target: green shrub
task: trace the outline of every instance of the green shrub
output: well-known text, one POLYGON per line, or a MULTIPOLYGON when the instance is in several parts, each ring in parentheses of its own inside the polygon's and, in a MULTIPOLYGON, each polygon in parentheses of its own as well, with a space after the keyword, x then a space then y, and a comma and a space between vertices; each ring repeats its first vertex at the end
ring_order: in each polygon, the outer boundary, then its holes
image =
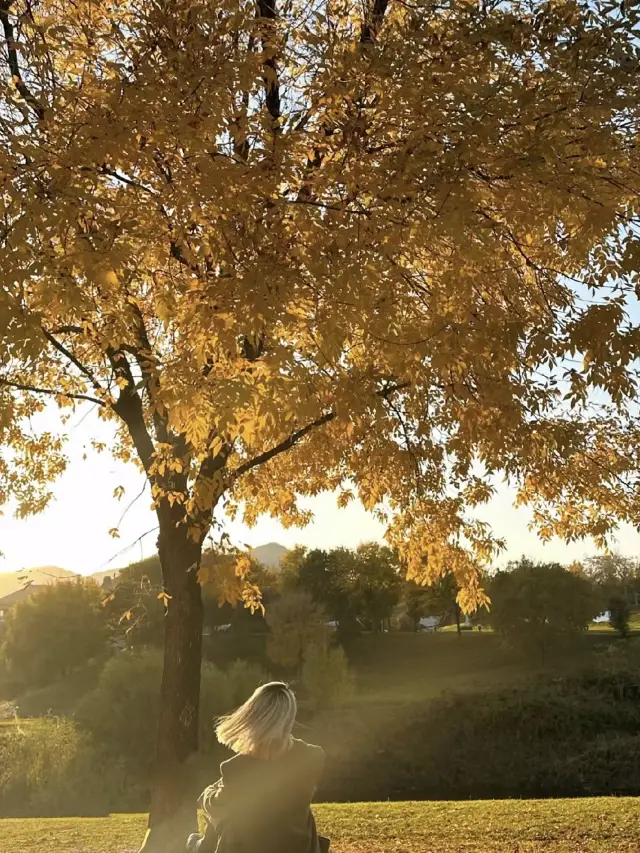
POLYGON ((327 751, 328 767, 319 795, 326 800, 391 800, 580 796, 615 794, 640 795, 640 763, 634 764, 640 751, 640 669, 631 662, 604 656, 602 662, 586 672, 562 678, 539 678, 508 688, 493 689, 477 694, 450 695, 426 706, 369 704, 321 715, 311 722, 314 737, 327 751))
POLYGON ((318 646, 308 650, 305 656, 302 673, 302 682, 307 696, 315 709, 338 708, 353 696, 353 680, 350 673, 347 658, 342 648, 338 646, 329 649, 318 646))
POLYGON ((227 674, 223 672, 212 664, 207 662, 202 665, 201 679, 200 713, 199 717, 200 725, 199 742, 201 751, 208 752, 214 747, 216 743, 214 727, 216 718, 223 714, 228 712, 235 707, 235 697, 237 692, 227 674))
POLYGON ((568 757, 564 769, 566 778, 585 796, 637 796, 640 789, 640 735, 634 734, 624 735, 612 734, 604 734, 587 743, 573 755, 568 757))
POLYGON ((257 686, 269 680, 269 677, 264 669, 260 665, 243 660, 237 660, 227 669, 227 677, 229 685, 232 706, 236 707, 244 703, 251 695, 257 686))
POLYGON ((102 671, 108 658, 100 657, 81 669, 71 673, 57 682, 43 687, 30 689, 15 696, 20 716, 25 717, 63 716, 73 716, 78 705, 88 693, 96 687, 102 671))
POLYGON ((83 729, 91 734, 95 741, 111 753, 126 760, 133 765, 148 771, 154 754, 159 700, 159 689, 162 670, 162 655, 160 651, 153 650, 140 653, 122 652, 110 660, 104 667, 97 686, 79 703, 76 718, 83 729))
POLYGON ((301 590, 294 590, 283 595, 272 604, 266 614, 266 619, 269 630, 267 645, 267 651, 270 661, 286 670, 297 670, 303 664, 306 653, 317 645, 324 645, 327 636, 326 619, 322 610, 309 593, 301 590))
MULTIPOLYGON (((97 687, 79 704, 77 718, 82 728, 90 733, 97 744, 113 755, 123 759, 141 778, 148 779, 155 752, 156 732, 158 719, 163 656, 161 650, 122 651, 105 665, 97 687)), ((206 661, 202 667, 200 718, 200 748, 208 751, 214 744, 214 719, 230 710, 246 698, 264 678, 263 672, 259 667, 239 661, 226 673, 206 661)))
POLYGON ((631 610, 628 601, 622 596, 617 595, 610 598, 608 606, 611 627, 623 638, 627 638, 630 634, 630 624, 631 610))
POLYGON ((38 721, 19 722, 3 727, 0 736, 0 815, 14 817, 106 814, 122 805, 122 791, 127 786, 129 799, 133 795, 130 786, 126 785, 120 768, 113 763, 102 759, 87 736, 78 730, 71 720, 60 718, 46 718, 38 721))
POLYGON ((203 656, 217 666, 225 670, 230 667, 238 658, 262 667, 266 667, 270 664, 267 652, 267 643, 268 635, 264 633, 251 633, 239 632, 232 628, 227 631, 214 631, 211 635, 203 637, 203 656))

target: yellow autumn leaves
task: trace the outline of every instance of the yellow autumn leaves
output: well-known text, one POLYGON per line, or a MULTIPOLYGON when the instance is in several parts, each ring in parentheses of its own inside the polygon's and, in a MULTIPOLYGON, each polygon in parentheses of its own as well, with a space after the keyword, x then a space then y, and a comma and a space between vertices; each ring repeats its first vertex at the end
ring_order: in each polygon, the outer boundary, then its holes
POLYGON ((535 505, 544 531, 605 538, 616 517, 633 518, 634 434, 626 415, 634 398, 638 334, 625 313, 637 282, 639 80, 633 13, 623 13, 616 28, 591 3, 454 4, 451 8, 392 6, 383 21, 364 21, 360 3, 328 4, 314 14, 299 0, 278 7, 269 25, 239 1, 140 6, 81 0, 72 8, 47 0, 35 10, 15 2, 11 14, 20 25, 20 85, 6 90, 2 125, 0 392, 11 416, 0 420, 0 442, 11 450, 0 472, 0 491, 16 495, 26 513, 46 504, 49 480, 64 466, 60 443, 31 438, 25 420, 43 397, 69 407, 92 402, 118 431, 113 451, 145 470, 162 522, 202 543, 215 509, 242 513, 249 523, 265 512, 293 525, 309 518, 298 498, 338 489, 385 517, 412 576, 428 580, 453 570, 470 601, 479 595, 477 571, 500 547, 476 516, 498 476, 507 475, 535 505), (591 407, 595 388, 609 420, 591 407))

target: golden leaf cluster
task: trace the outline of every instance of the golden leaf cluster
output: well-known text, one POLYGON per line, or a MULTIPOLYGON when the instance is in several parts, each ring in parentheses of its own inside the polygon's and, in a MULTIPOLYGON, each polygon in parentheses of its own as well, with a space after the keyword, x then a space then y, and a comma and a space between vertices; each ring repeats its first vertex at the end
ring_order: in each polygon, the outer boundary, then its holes
POLYGON ((237 0, 158 3, 19 1, 4 5, 0 137, 0 314, 0 495, 16 497, 22 513, 42 510, 64 461, 61 440, 24 427, 47 398, 61 406, 93 404, 119 431, 114 452, 139 464, 149 479, 162 531, 182 529, 201 547, 217 505, 252 521, 265 512, 293 525, 307 521, 298 498, 339 489, 390 520, 390 536, 415 578, 453 571, 471 598, 479 596, 477 568, 491 559, 499 544, 470 511, 486 502, 498 471, 520 485, 520 500, 534 504, 542 534, 607 536, 617 517, 638 517, 632 497, 638 436, 623 418, 636 394, 634 373, 640 334, 626 311, 638 288, 639 109, 638 10, 604 2, 360 3, 344 0, 263 5, 237 0), (594 392, 606 399, 606 419, 590 411, 594 392))

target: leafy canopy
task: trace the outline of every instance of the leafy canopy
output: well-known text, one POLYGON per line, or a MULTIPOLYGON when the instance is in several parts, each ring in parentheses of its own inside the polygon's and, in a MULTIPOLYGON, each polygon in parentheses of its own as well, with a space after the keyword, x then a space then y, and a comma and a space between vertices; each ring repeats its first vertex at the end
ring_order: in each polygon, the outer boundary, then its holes
POLYGON ((400 597, 401 579, 401 570, 393 551, 374 542, 363 543, 356 549, 336 548, 329 551, 318 549, 307 550, 299 546, 287 553, 282 562, 280 579, 283 590, 304 590, 322 607, 328 618, 338 624, 339 632, 343 639, 363 626, 376 632, 381 629, 383 621, 389 619, 400 597))
POLYGON ((222 0, 30 2, 2 0, 0 14, 4 37, 0 115, 0 239, 3 253, 0 304, 0 497, 16 497, 20 514, 41 511, 65 462, 63 438, 25 426, 50 401, 62 408, 91 402, 116 428, 115 456, 136 461, 149 479, 162 530, 179 528, 202 544, 219 500, 250 523, 265 512, 293 525, 308 519, 297 498, 332 488, 344 504, 355 496, 390 522, 390 538, 415 579, 455 572, 464 607, 478 599, 477 566, 491 559, 497 544, 486 526, 466 512, 490 498, 493 472, 504 471, 521 486, 520 500, 536 502, 542 532, 604 537, 617 518, 638 512, 617 486, 630 472, 635 428, 618 429, 619 408, 635 391, 632 370, 639 334, 624 315, 638 261, 638 5, 579 0, 448 2, 222 0), (613 408, 595 424, 580 421, 592 387, 603 389, 613 408), (575 418, 562 407, 565 394, 574 406, 575 418), (568 367, 568 354, 585 360, 568 367))
POLYGON ((267 652, 271 661, 280 666, 289 669, 295 669, 302 664, 308 651, 315 647, 326 648, 329 638, 329 631, 326 624, 326 617, 320 605, 314 601, 310 594, 301 590, 294 590, 283 595, 270 606, 266 613, 266 618, 269 629, 267 652))

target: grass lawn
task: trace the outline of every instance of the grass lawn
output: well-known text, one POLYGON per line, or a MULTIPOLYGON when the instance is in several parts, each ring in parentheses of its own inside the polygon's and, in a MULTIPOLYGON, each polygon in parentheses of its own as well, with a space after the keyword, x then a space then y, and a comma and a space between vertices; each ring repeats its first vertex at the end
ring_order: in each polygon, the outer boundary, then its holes
POLYGON ((353 704, 404 704, 412 702, 425 702, 449 693, 472 692, 512 685, 536 675, 550 673, 561 675, 565 672, 573 673, 592 664, 596 653, 618 642, 613 631, 607 625, 606 630, 590 632, 572 649, 553 656, 542 665, 523 650, 510 649, 500 636, 490 631, 463 632, 458 637, 455 632, 370 634, 362 637, 352 651, 352 667, 357 681, 357 694, 353 704))
MULTIPOLYGON (((336 853, 579 853, 635 853, 640 846, 640 829, 636 799, 614 799, 448 803, 378 803, 316 806, 316 813, 321 831, 331 836, 336 853)), ((146 820, 140 815, 115 815, 107 818, 0 820, 0 853, 134 853, 143 835, 146 820)))

